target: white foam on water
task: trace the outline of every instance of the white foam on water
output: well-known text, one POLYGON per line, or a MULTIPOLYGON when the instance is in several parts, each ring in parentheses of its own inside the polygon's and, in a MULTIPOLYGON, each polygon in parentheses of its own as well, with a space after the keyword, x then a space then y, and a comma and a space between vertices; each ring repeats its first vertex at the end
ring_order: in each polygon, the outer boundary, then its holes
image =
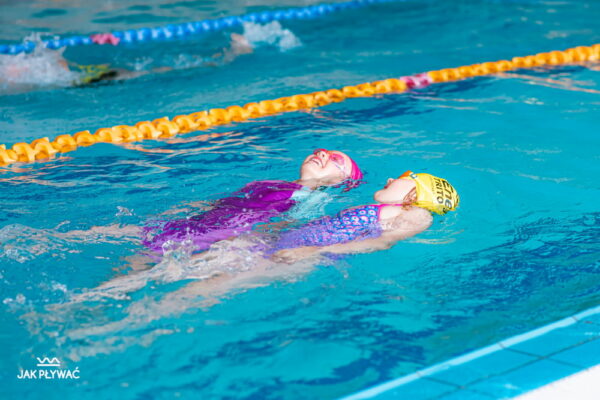
POLYGON ((75 250, 65 241, 52 235, 48 230, 38 229, 19 224, 11 224, 5 226, 0 229, 0 259, 4 258, 15 261, 22 264, 33 260, 44 255, 53 254, 57 257, 64 258, 64 253, 71 252, 80 252, 75 250))
POLYGON ((263 25, 250 22, 246 22, 243 24, 244 30, 243 36, 249 43, 255 47, 262 45, 268 45, 275 46, 282 52, 298 47, 302 45, 301 41, 288 29, 284 29, 278 21, 273 21, 273 22, 263 25))
POLYGON ((25 38, 25 41, 35 42, 36 46, 33 52, 29 53, 22 53, 15 55, 0 55, 0 85, 4 87, 19 86, 23 85, 32 86, 56 86, 63 87, 70 86, 80 77, 80 73, 69 70, 66 61, 63 56, 64 49, 52 50, 45 48, 38 34, 33 34, 25 38))
MULTIPOLYGON (((37 47, 30 53, 20 53, 16 55, 0 55, 0 89, 5 91, 26 90, 38 87, 68 87, 78 83, 85 73, 69 69, 67 61, 63 56, 65 49, 52 50, 45 47, 38 33, 33 33, 24 39, 24 41, 34 42, 37 47)), ((170 67, 159 67, 162 68, 186 69, 210 65, 220 65, 228 63, 240 55, 250 53, 255 48, 265 46, 275 47, 282 52, 301 46, 300 40, 288 29, 284 29, 279 22, 274 21, 264 25, 248 22, 243 25, 244 29, 242 40, 232 40, 230 48, 224 49, 220 59, 207 58, 198 55, 180 54, 169 62, 170 67)), ((152 58, 135 59, 129 68, 137 72, 151 70, 154 63, 152 58)))
POLYGON ((20 305, 25 304, 26 298, 23 294, 18 294, 14 297, 16 298, 6 298, 3 300, 3 304, 9 304, 13 303, 22 304, 20 305))
POLYGON ((150 269, 132 272, 126 275, 119 276, 93 289, 87 290, 82 293, 74 293, 70 299, 75 302, 99 300, 103 298, 122 299, 127 299, 130 293, 143 289, 151 282, 163 284, 185 280, 206 280, 225 273, 233 275, 250 270, 255 264, 266 262, 261 252, 254 250, 261 242, 255 238, 243 237, 232 240, 221 241, 212 245, 209 252, 204 253, 199 257, 193 257, 194 245, 189 239, 179 242, 168 241, 163 244, 163 258, 150 269))

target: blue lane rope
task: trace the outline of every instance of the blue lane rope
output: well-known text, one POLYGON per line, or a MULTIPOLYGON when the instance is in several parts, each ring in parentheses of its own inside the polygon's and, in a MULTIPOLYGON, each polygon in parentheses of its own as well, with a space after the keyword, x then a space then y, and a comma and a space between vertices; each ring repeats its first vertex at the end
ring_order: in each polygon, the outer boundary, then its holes
MULTIPOLYGON (((238 16, 232 16, 209 20, 176 24, 170 24, 165 26, 152 28, 143 28, 110 32, 113 36, 119 39, 119 44, 129 44, 139 42, 157 41, 181 38, 188 36, 223 30, 241 25, 245 22, 266 23, 273 21, 304 19, 313 19, 333 12, 362 7, 380 3, 386 3, 399 0, 354 0, 346 2, 314 5, 310 6, 273 11, 270 10, 238 16)), ((50 49, 96 44, 90 35, 78 35, 42 41, 42 45, 50 49)), ((25 52, 32 52, 36 46, 36 42, 26 41, 24 43, 0 45, 0 54, 14 55, 25 52)))

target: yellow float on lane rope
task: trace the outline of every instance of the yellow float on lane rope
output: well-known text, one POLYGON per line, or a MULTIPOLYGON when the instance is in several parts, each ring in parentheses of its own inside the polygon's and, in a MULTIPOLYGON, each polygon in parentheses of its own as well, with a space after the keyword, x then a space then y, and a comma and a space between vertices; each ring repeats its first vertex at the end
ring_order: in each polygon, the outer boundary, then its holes
POLYGON ((249 103, 243 106, 232 106, 225 108, 217 108, 175 117, 171 120, 165 117, 150 121, 137 122, 134 126, 122 125, 98 129, 93 135, 88 131, 77 132, 73 135, 63 134, 51 141, 47 138, 37 139, 30 143, 16 143, 8 150, 5 145, 0 145, 0 165, 6 165, 17 162, 32 162, 36 160, 51 158, 54 154, 70 152, 81 146, 89 146, 95 143, 119 143, 171 137, 177 134, 206 129, 216 126, 287 112, 318 107, 356 97, 368 97, 380 94, 403 92, 413 87, 423 87, 429 84, 453 81, 479 76, 489 75, 515 69, 552 65, 561 65, 576 62, 600 60, 600 43, 589 47, 581 46, 562 51, 555 51, 523 57, 516 57, 511 60, 502 60, 427 72, 409 77, 394 78, 335 89, 291 96, 277 99, 249 103))

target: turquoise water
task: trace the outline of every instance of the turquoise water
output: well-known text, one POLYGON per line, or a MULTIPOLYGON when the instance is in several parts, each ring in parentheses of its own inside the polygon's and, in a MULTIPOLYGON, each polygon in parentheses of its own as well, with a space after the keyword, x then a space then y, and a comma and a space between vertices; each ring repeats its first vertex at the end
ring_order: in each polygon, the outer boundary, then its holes
MULTIPOLYGON (((0 263, 0 375, 10 398, 190 398, 336 398, 575 313, 599 303, 599 212, 596 199, 600 195, 597 123, 600 107, 599 64, 521 71, 432 87, 403 94, 351 100, 308 112, 291 113, 238 124, 169 139, 118 146, 101 143, 46 162, 1 168, 0 263), (188 279, 150 283, 127 298, 71 302, 72 297, 125 272, 130 258, 141 250, 135 236, 94 235, 97 227, 137 225, 168 212, 168 218, 194 214, 211 202, 255 179, 296 179, 299 162, 317 146, 348 151, 366 171, 366 184, 347 193, 330 190, 329 214, 348 206, 367 203, 385 180, 409 169, 441 175, 454 184, 462 197, 459 211, 437 218, 430 230, 387 251, 348 257, 338 261, 288 273, 262 287, 228 293, 209 303, 197 296, 179 296, 188 279), (19 369, 35 369, 36 357, 58 357, 66 368, 79 367, 81 379, 74 381, 17 380, 19 369)), ((58 76, 33 84, 1 88, 0 144, 162 117, 448 67, 600 42, 599 2, 469 1, 410 1, 339 13, 316 20, 283 23, 303 45, 288 50, 265 44, 227 64, 202 64, 228 43, 227 32, 180 42, 153 43, 136 47, 67 48, 63 56, 78 63, 108 62, 122 68, 147 70, 167 66, 175 70, 118 82, 71 88, 58 76)), ((26 8, 0 4, 0 16, 18 24, 0 24, 0 40, 17 41, 33 31, 63 35, 149 26, 276 8, 266 3, 239 4, 220 2, 121 2, 110 9, 96 10, 91 2, 74 9, 63 3, 33 1, 26 8)), ((186 260, 171 261, 184 269, 186 260)), ((288 1, 287 6, 308 4, 288 1)))

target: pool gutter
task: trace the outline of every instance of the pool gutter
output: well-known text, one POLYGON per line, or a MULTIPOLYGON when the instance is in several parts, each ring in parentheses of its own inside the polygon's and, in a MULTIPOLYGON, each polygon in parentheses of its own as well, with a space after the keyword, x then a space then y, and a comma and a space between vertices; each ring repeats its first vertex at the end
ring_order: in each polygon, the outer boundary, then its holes
POLYGON ((552 382, 584 370, 600 363, 600 351, 586 351, 586 347, 593 350, 600 349, 600 305, 525 333, 512 337, 463 355, 350 395, 340 400, 378 399, 387 398, 434 399, 467 398, 472 399, 509 398, 518 396, 552 382), (514 384, 515 377, 526 368, 542 372, 524 384, 514 384), (485 357, 498 367, 486 372, 472 367, 485 357), (510 361, 505 371, 501 371, 501 365, 492 361, 501 355, 505 358, 519 358, 519 361, 510 361), (464 376, 470 375, 469 379, 473 378, 474 372, 482 372, 480 379, 465 383, 464 376), (573 359, 570 355, 582 350, 590 355, 586 357, 573 359))

